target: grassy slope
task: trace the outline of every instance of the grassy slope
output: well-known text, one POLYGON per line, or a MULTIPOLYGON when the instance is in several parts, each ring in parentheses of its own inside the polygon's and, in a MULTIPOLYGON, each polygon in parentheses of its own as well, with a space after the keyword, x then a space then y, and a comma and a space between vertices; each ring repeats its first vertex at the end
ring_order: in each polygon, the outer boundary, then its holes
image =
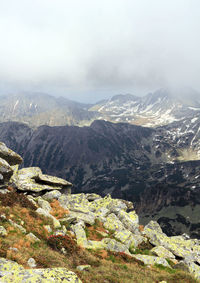
MULTIPOLYGON (((34 205, 23 195, 20 195, 13 191, 6 195, 0 194, 0 216, 5 215, 7 219, 0 217, 0 226, 4 226, 9 234, 5 237, 0 237, 0 257, 4 257, 15 261, 27 268, 28 268, 27 261, 31 256, 35 259, 38 267, 64 267, 75 272, 83 282, 111 282, 115 283, 142 282, 158 282, 164 280, 168 282, 186 282, 190 283, 197 282, 190 275, 184 272, 166 268, 162 266, 156 266, 148 267, 143 265, 139 262, 123 254, 112 253, 104 250, 100 251, 92 251, 83 249, 77 246, 74 238, 69 232, 67 236, 49 237, 50 235, 44 226, 49 225, 53 227, 51 220, 36 214, 34 205), (14 227, 9 223, 8 219, 12 219, 16 223, 22 225, 28 232, 25 234, 18 229, 14 227), (76 265, 87 264, 91 265, 90 271, 76 271, 76 265), (32 232, 42 241, 38 242, 34 242, 27 238, 26 234, 32 232), (66 254, 61 253, 60 250, 64 246, 66 254), (18 248, 17 252, 9 248, 18 248)), ((93 227, 88 227, 86 232, 89 239, 100 240, 102 235, 97 231, 103 232, 103 228, 100 223, 96 223, 93 227)), ((52 204, 52 214, 58 218, 62 218, 65 212, 55 200, 52 204)))

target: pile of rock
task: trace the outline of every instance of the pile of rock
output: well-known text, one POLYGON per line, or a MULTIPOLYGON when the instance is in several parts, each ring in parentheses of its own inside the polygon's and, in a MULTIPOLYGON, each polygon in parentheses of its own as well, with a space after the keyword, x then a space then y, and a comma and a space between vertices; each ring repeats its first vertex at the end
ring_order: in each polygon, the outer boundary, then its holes
MULTIPOLYGON (((71 183, 62 179, 42 174, 41 170, 37 167, 18 169, 17 165, 22 162, 22 158, 17 154, 9 149, 2 143, 0 145, 0 176, 2 187, 1 191, 7 192, 5 186, 10 182, 14 184, 18 190, 23 191, 29 194, 28 198, 38 207, 36 212, 52 219, 53 221, 53 227, 46 227, 51 233, 54 228, 56 236, 58 234, 66 235, 67 231, 66 227, 75 235, 77 244, 87 249, 104 250, 123 253, 140 261, 147 265, 161 264, 168 268, 172 268, 168 261, 174 262, 174 268, 183 269, 191 273, 198 279, 200 279, 200 241, 191 239, 186 235, 170 237, 163 233, 158 223, 152 221, 142 229, 139 225, 139 217, 133 209, 133 204, 124 200, 116 199, 112 199, 110 195, 103 198, 96 194, 70 194, 71 183), (103 225, 105 231, 101 233, 101 240, 92 240, 87 237, 86 226, 90 225, 94 225, 97 221, 103 225), (49 202, 56 199, 61 207, 69 211, 63 218, 57 219, 50 214, 51 207, 49 202), (139 254, 135 254, 137 247, 143 243, 151 243, 152 247, 150 251, 150 255, 139 254)), ((43 269, 25 270, 16 263, 3 259, 0 259, 0 274, 2 282, 11 282, 6 280, 12 278, 15 269, 19 270, 18 275, 31 280, 33 276, 43 278, 49 278, 48 275, 56 279, 63 274, 61 278, 66 278, 70 282, 81 282, 75 274, 65 269, 43 269)), ((2 226, 0 232, 0 236, 6 236, 6 230, 2 226)), ((35 237, 30 232, 27 236, 35 237)))

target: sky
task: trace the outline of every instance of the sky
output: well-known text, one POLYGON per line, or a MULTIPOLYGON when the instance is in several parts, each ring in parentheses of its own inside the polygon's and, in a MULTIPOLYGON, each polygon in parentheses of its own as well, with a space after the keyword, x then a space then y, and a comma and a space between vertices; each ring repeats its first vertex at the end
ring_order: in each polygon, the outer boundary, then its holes
POLYGON ((190 87, 200 90, 200 82, 199 78, 200 70, 200 0, 81 0, 0 0, 0 93, 6 94, 24 91, 38 91, 65 97, 84 102, 93 102, 118 94, 131 93, 137 95, 142 95, 162 87, 190 87))

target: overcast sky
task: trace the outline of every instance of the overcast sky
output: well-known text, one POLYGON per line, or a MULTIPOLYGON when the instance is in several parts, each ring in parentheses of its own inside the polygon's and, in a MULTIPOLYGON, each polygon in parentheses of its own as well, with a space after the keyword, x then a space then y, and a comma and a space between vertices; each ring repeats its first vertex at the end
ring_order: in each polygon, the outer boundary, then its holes
POLYGON ((190 86, 200 91, 200 0, 81 0, 0 0, 0 92, 42 91, 58 95, 64 95, 69 98, 82 101, 94 101, 120 93, 140 94, 167 86, 190 86))

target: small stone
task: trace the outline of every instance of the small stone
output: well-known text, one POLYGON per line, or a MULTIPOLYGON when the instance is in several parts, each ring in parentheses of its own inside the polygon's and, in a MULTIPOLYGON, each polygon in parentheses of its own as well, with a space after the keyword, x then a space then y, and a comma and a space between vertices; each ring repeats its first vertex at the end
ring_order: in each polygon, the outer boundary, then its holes
POLYGON ((27 262, 28 266, 31 268, 32 268, 36 267, 36 263, 34 258, 29 258, 27 262))
POLYGON ((0 236, 7 236, 7 232, 5 228, 2 226, 0 226, 0 236))
POLYGON ((79 271, 89 271, 91 269, 91 265, 80 265, 75 268, 79 271))
POLYGON ((28 237, 31 241, 36 242, 40 242, 40 239, 36 237, 33 233, 30 233, 25 236, 28 237))
MULTIPOLYGON (((26 233, 26 229, 20 225, 19 225, 10 219, 8 220, 12 226, 18 229, 23 233, 26 233)), ((10 217, 13 217, 13 215, 10 215, 10 217)))
POLYGON ((6 217, 5 214, 2 214, 1 213, 0 218, 2 221, 6 221, 6 217))
POLYGON ((14 247, 10 247, 9 250, 16 252, 20 251, 18 249, 14 247))

